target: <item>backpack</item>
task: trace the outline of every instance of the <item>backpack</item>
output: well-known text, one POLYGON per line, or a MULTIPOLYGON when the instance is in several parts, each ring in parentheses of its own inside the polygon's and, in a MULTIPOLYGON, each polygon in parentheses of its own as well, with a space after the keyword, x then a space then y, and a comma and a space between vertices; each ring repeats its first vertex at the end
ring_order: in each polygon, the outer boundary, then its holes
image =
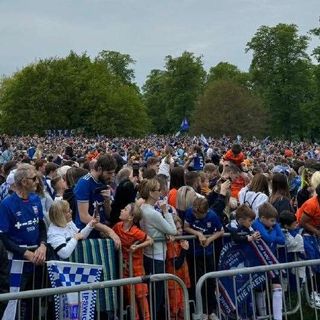
POLYGON ((250 205, 249 201, 246 200, 246 196, 249 190, 246 190, 244 197, 244 201, 243 203, 251 209, 252 209, 253 205, 255 201, 258 197, 260 194, 260 192, 256 193, 258 194, 256 195, 250 205))

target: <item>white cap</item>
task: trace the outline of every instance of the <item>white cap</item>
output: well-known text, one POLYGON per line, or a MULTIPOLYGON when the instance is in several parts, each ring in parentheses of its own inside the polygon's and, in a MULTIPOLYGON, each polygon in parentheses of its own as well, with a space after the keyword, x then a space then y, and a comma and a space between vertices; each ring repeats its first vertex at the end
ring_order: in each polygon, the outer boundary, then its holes
POLYGON ((57 169, 57 175, 58 175, 63 178, 64 178, 67 172, 71 167, 72 166, 65 165, 57 169))
POLYGON ((14 184, 15 183, 14 178, 14 174, 15 176, 16 169, 13 170, 12 169, 6 179, 6 183, 10 185, 10 186, 14 184))

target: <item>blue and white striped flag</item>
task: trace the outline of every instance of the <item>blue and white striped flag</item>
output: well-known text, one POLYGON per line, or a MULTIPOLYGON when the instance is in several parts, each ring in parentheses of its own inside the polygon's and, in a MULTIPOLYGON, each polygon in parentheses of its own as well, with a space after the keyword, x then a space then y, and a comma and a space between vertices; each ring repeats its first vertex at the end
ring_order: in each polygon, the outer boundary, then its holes
MULTIPOLYGON (((9 264, 11 264, 10 271, 10 292, 12 292, 16 293, 20 291, 21 280, 23 271, 24 263, 29 261, 19 260, 14 260, 13 258, 13 254, 9 251, 8 254, 9 264)), ((2 318, 2 320, 13 320, 15 319, 16 315, 18 300, 10 300, 8 303, 2 318)))
POLYGON ((207 140, 203 134, 201 134, 200 138, 200 142, 206 147, 210 146, 209 145, 209 144, 207 140))
MULTIPOLYGON (((97 265, 84 264, 60 261, 48 261, 47 264, 51 285, 56 288, 62 286, 66 287, 83 284, 99 282, 103 266, 97 265)), ((96 291, 89 290, 87 291, 83 291, 79 293, 69 293, 62 295, 56 295, 55 298, 56 320, 63 319, 69 320, 74 319, 79 319, 88 320, 94 319, 94 315, 96 298, 96 291)))

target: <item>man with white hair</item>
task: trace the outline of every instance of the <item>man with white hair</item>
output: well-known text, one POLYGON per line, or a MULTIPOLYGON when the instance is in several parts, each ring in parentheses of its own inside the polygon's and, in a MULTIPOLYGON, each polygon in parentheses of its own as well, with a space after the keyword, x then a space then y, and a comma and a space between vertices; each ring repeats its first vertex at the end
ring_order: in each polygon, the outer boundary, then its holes
POLYGON ((1 220, 0 221, 0 235, 7 250, 18 256, 17 258, 24 258, 37 265, 45 263, 46 247, 46 232, 40 198, 34 192, 36 187, 38 176, 33 166, 26 164, 21 164, 16 170, 14 176, 16 191, 1 202, 0 209, 1 220), (38 246, 35 251, 28 250, 25 246, 38 246))
MULTIPOLYGON (((32 277, 38 272, 34 272, 34 267, 39 266, 44 264, 46 259, 46 243, 47 237, 40 197, 34 193, 36 189, 38 177, 37 173, 34 167, 28 164, 21 164, 16 170, 14 176, 14 180, 16 191, 11 195, 5 198, 0 205, 0 237, 7 251, 11 252, 13 260, 26 260, 31 263, 24 263, 23 271, 20 284, 20 290, 33 289, 34 283, 36 287, 40 286, 39 281, 41 277, 32 277)), ((27 301, 24 305, 26 313, 30 312, 27 301)))
POLYGON ((8 251, 12 252, 17 259, 26 259, 36 265, 40 265, 44 264, 46 255, 46 232, 40 198, 33 192, 35 191, 38 177, 34 167, 28 164, 22 164, 15 170, 14 179, 16 191, 1 202, 0 209, 0 238, 8 251), (33 251, 26 248, 31 247, 37 248, 33 251))

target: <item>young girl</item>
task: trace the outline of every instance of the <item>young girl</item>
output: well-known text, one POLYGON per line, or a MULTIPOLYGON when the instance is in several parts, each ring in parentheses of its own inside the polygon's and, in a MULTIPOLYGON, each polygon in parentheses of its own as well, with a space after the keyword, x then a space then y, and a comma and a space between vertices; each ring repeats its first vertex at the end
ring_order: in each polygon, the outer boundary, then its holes
POLYGON ((51 223, 49 226, 47 236, 47 241, 52 247, 54 251, 61 259, 68 259, 76 247, 79 240, 86 239, 95 226, 95 224, 99 222, 99 217, 94 217, 88 224, 88 225, 79 232, 79 230, 71 219, 72 215, 68 201, 62 200, 55 200, 49 210, 49 216, 51 223))
POLYGON ((62 200, 63 198, 63 194, 64 192, 67 188, 67 186, 64 179, 60 176, 59 177, 58 175, 51 179, 51 185, 54 190, 55 194, 55 196, 54 200, 62 200))
MULTIPOLYGON (((136 226, 141 217, 141 212, 139 207, 135 203, 131 203, 121 210, 120 217, 121 222, 119 222, 112 228, 119 237, 122 245, 123 261, 123 277, 136 276, 144 276, 145 274, 143 263, 143 248, 152 245, 153 241, 151 237, 150 237, 136 226), (130 266, 130 254, 132 255, 132 266, 130 266), (130 267, 132 268, 132 274, 130 274, 130 267), (137 240, 141 243, 136 244, 137 240)), ((135 294, 137 307, 136 310, 136 319, 150 319, 149 305, 147 300, 148 288, 147 284, 137 284, 135 287, 135 294)), ((125 294, 128 302, 130 300, 130 286, 125 286, 125 294)))
MULTIPOLYGON (((182 279, 186 285, 187 288, 190 288, 190 282, 188 265, 186 259, 186 254, 189 247, 189 242, 186 240, 175 240, 167 242, 167 250, 166 271, 175 275, 182 279)), ((182 288, 174 281, 169 281, 168 284, 169 293, 170 309, 170 315, 171 319, 179 320, 184 318, 184 314, 183 293, 182 288)), ((177 230, 177 235, 182 235, 183 227, 182 220, 178 216, 174 216, 174 220, 177 230)))

